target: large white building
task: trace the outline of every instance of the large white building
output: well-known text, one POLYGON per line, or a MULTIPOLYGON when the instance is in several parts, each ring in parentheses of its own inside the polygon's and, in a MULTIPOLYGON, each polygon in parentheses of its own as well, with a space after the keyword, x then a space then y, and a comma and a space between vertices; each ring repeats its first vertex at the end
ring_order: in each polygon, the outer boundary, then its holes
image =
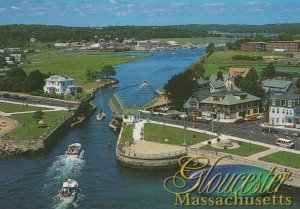
POLYGON ((299 122, 300 112, 300 95, 298 94, 284 94, 282 95, 275 95, 270 98, 269 117, 269 124, 273 126, 282 126, 289 127, 300 128, 299 122))
POLYGON ((77 92, 77 87, 75 86, 74 79, 71 78, 65 75, 62 76, 58 75, 53 75, 46 79, 45 80, 44 91, 48 93, 61 94, 65 94, 72 93, 76 94, 77 92))

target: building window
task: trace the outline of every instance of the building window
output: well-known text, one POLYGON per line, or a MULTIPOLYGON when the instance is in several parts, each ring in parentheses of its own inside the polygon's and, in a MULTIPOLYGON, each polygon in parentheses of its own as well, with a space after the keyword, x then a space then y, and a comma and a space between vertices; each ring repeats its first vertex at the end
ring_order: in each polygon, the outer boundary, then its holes
POLYGON ((282 118, 282 122, 283 124, 285 120, 283 119, 285 118, 282 118))
POLYGON ((279 109, 277 107, 277 113, 279 113, 279 109))
POLYGON ((288 107, 291 107, 292 106, 292 102, 290 101, 288 101, 288 107))
POLYGON ((286 115, 288 115, 289 114, 289 110, 286 110, 286 115))
POLYGON ((290 115, 293 115, 293 110, 290 110, 290 115))
POLYGON ((281 106, 285 106, 286 104, 286 100, 282 100, 280 101, 281 105, 281 106))
POLYGON ((256 107, 253 111, 254 114, 258 113, 258 109, 256 107))
POLYGON ((282 109, 282 113, 285 114, 285 109, 282 109))
POLYGON ((275 105, 276 100, 274 99, 272 99, 272 105, 275 105))
POLYGON ((272 108, 272 113, 275 113, 275 108, 272 108))
POLYGON ((276 118, 276 123, 279 123, 279 118, 276 118))

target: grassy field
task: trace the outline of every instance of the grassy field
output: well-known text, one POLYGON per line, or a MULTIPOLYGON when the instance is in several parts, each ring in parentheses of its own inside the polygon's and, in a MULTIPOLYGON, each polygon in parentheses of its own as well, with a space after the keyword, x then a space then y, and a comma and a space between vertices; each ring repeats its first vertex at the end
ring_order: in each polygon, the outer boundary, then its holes
MULTIPOLYGON (((206 71, 206 75, 216 74, 219 70, 226 70, 230 67, 247 67, 249 68, 254 67, 257 71, 258 73, 270 63, 264 60, 257 61, 241 60, 236 61, 231 59, 235 55, 240 55, 255 56, 254 52, 232 51, 217 51, 212 54, 206 61, 205 66, 206 71)), ((279 62, 275 62, 274 64, 278 70, 297 71, 299 71, 300 67, 289 66, 283 63, 279 62)), ((257 52, 256 55, 259 56, 278 56, 278 55, 271 52, 268 52, 265 51, 261 52, 257 52)))
MULTIPOLYGON (((23 139, 33 138, 35 136, 39 136, 43 135, 43 133, 47 132, 47 128, 38 128, 37 123, 35 119, 32 118, 33 114, 29 113, 25 114, 22 114, 14 115, 10 118, 12 118, 16 120, 20 123, 19 127, 18 127, 7 134, 11 137, 22 140, 23 139)), ((68 113, 67 111, 59 111, 55 112, 45 112, 44 115, 44 119, 45 123, 49 126, 50 130, 54 129, 57 125, 56 126, 56 122, 63 119, 63 116, 67 117, 68 113)))
POLYGON ((300 168, 300 155, 298 154, 283 151, 279 151, 279 152, 274 153, 261 158, 259 159, 268 162, 274 163, 282 165, 296 168, 300 168))
POLYGON ((132 61, 138 58, 143 57, 147 55, 136 56, 132 56, 127 54, 121 54, 106 52, 82 52, 80 53, 61 54, 51 53, 46 53, 33 56, 29 59, 31 63, 25 62, 25 71, 28 73, 34 70, 40 70, 41 72, 55 74, 66 74, 75 79, 75 84, 84 88, 85 91, 93 87, 97 84, 95 81, 90 81, 86 80, 86 69, 92 69, 96 70, 101 68, 106 65, 116 65, 132 61))
MULTIPOLYGON (((144 136, 145 140, 151 141, 154 142, 165 143, 178 145, 182 145, 183 144, 184 134, 184 130, 180 128, 178 128, 167 126, 160 125, 156 124, 146 123, 144 127, 144 136), (164 139, 168 139, 168 141, 164 142, 164 139)), ((191 145, 204 141, 214 138, 216 136, 213 136, 197 132, 185 130, 186 140, 187 146, 191 145)))
POLYGON ((253 144, 249 145, 251 144, 244 142, 239 146, 241 147, 234 149, 219 149, 215 148, 210 145, 206 145, 202 147, 201 148, 212 151, 223 152, 225 153, 237 155, 246 157, 256 153, 264 151, 268 149, 269 148, 253 144))
POLYGON ((133 138, 133 125, 126 125, 123 129, 121 137, 120 136, 120 141, 118 142, 123 143, 127 141, 128 141, 128 140, 133 138))
POLYGON ((20 112, 31 111, 44 110, 48 108, 43 108, 39 107, 29 106, 16 104, 12 104, 8 103, 0 102, 0 111, 8 113, 15 112, 20 112))
POLYGON ((191 43, 195 44, 208 43, 212 43, 216 44, 230 42, 235 42, 233 41, 238 40, 237 38, 233 38, 219 37, 200 37, 196 38, 169 38, 153 39, 151 40, 156 40, 164 42, 172 40, 173 41, 175 41, 181 44, 191 43))

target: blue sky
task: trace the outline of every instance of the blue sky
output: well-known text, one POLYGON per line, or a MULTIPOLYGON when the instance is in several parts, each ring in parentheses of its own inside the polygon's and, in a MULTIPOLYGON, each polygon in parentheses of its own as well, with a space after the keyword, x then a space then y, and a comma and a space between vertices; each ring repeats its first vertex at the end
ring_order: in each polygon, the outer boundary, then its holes
POLYGON ((22 1, 12 0, 0 0, 0 24, 39 24, 56 25, 79 26, 97 26, 120 25, 164 25, 187 24, 256 24, 279 23, 300 23, 300 0, 251 0, 247 1, 239 0, 143 0, 42 0, 26 0, 22 1))

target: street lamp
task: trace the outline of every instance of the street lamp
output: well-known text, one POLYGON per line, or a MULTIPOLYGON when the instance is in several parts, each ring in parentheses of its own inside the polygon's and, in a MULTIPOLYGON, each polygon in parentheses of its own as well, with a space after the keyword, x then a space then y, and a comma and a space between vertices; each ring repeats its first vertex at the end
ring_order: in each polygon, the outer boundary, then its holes
POLYGON ((250 130, 249 139, 250 139, 249 148, 249 154, 251 151, 251 146, 252 132, 253 132, 251 128, 250 130))
POLYGON ((183 135, 184 133, 183 140, 183 144, 181 145, 186 146, 187 145, 186 142, 186 136, 185 129, 186 131, 185 117, 183 117, 184 123, 183 121, 184 129, 183 135))

